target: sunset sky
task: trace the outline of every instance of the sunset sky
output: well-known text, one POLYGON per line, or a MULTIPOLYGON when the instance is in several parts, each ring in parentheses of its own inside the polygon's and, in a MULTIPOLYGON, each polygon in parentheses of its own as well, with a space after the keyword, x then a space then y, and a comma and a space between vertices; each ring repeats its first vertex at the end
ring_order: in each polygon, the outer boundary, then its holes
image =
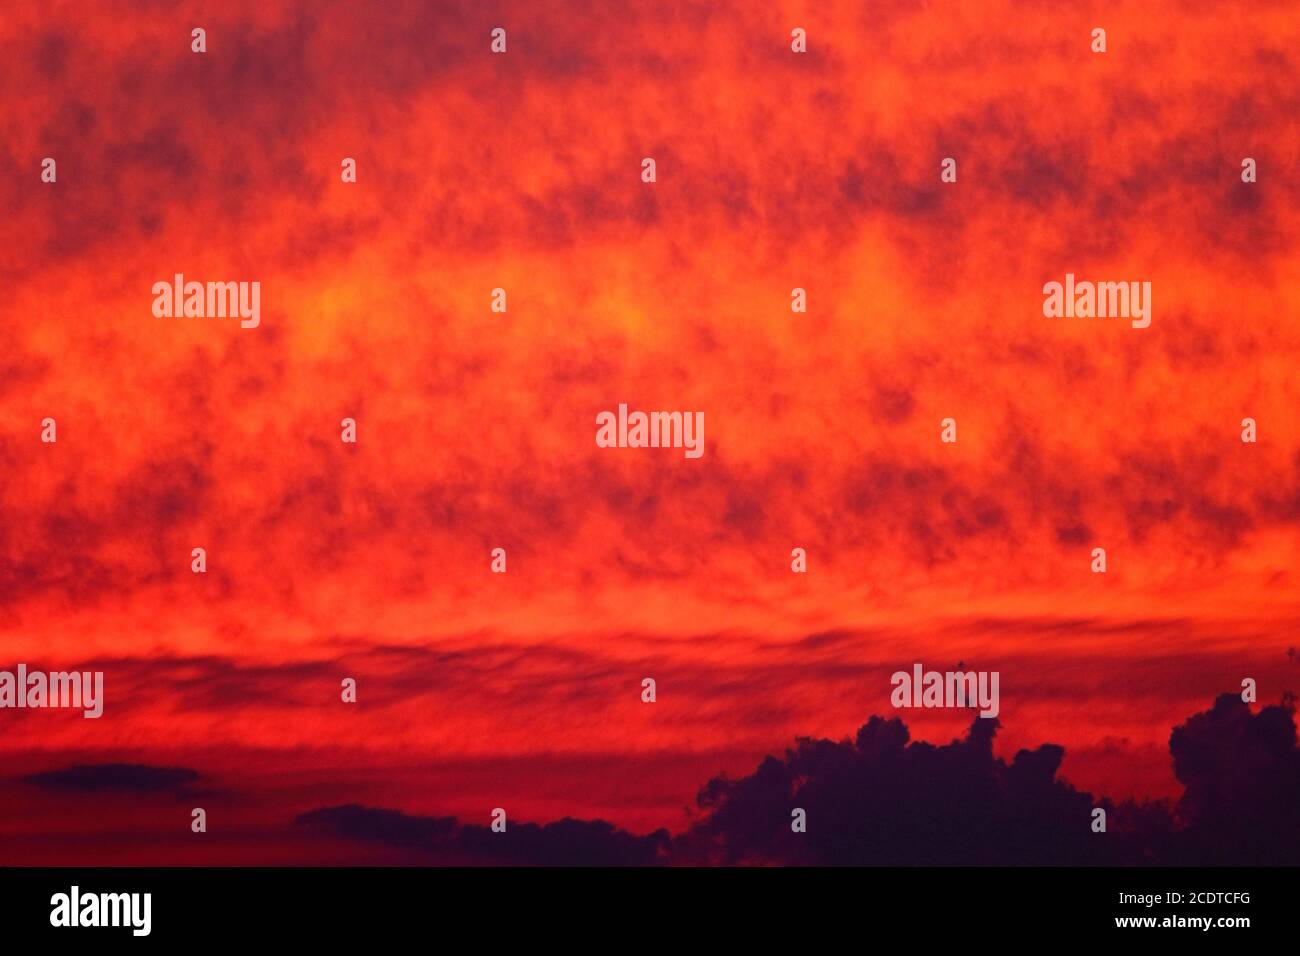
POLYGON ((0 710, 0 863, 341 862, 352 852, 292 825, 313 808, 352 803, 484 823, 495 806, 521 822, 600 818, 637 833, 689 826, 699 786, 717 773, 743 774, 802 735, 848 737, 873 714, 904 717, 914 737, 946 743, 970 724, 971 711, 893 711, 889 675, 915 663, 1001 672, 1000 755, 1049 741, 1065 746, 1064 779, 1113 798, 1178 796, 1168 750, 1170 728, 1252 677, 1265 705, 1298 688, 1300 513, 1300 20, 1289 3, 868 2, 358 2, 56 3, 16 0, 0 14, 0 667, 103 670, 106 713, 0 710), (630 408, 705 412, 705 454, 595 447, 596 414, 630 408), (195 280, 261 282, 261 323, 153 316, 151 286, 178 273, 195 280), (1044 318, 1042 286, 1065 277, 1152 283, 1153 321, 1044 318), (194 771, 163 793, 40 786, 30 776, 109 762, 194 771), (209 833, 190 834, 192 806, 207 808, 209 833), (207 574, 190 572, 192 548, 207 549, 207 574), (808 313, 791 313, 792 288, 807 289, 808 313), (1108 573, 1090 572, 1092 548, 1106 548, 1108 573), (939 182, 944 157, 958 160, 957 183, 939 182), (489 52, 496 26, 508 30, 508 53, 489 52), (790 52, 792 28, 807 30, 808 53, 790 52), (356 678, 358 703, 340 701, 342 678, 356 678), (790 572, 794 547, 807 549, 808 573, 790 572), (494 547, 508 551, 508 573, 490 572, 494 547), (1258 443, 1241 442, 1242 418, 1258 421, 1258 443), (342 158, 356 158, 357 183, 340 182, 342 158), (192 28, 207 30, 207 53, 190 52, 192 28), (1107 29, 1107 52, 1090 51, 1092 28, 1107 29), (939 442, 945 417, 957 420, 958 442, 939 442), (657 680, 657 702, 641 703, 642 678, 657 680), (339 440, 345 417, 357 420, 357 444, 339 440), (508 291, 507 313, 489 310, 495 287, 508 291), (44 157, 57 160, 57 183, 40 181, 44 157), (57 420, 57 444, 40 441, 45 417, 57 420), (1257 160, 1258 182, 1242 183, 1244 157, 1257 160))

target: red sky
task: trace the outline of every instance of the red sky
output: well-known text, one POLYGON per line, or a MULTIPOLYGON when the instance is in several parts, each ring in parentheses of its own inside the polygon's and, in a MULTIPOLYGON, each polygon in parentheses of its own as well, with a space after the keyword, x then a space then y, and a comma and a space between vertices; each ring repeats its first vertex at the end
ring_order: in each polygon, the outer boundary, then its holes
MULTIPOLYGON (((685 826, 697 787, 717 772, 743 773, 802 734, 840 738, 889 707, 889 674, 917 662, 1001 671, 1000 753, 1050 740, 1066 746, 1065 778, 1111 797, 1176 795, 1166 747, 1171 726, 1252 676, 1266 704, 1293 688, 1300 483, 1296 53, 1300 22, 1288 4, 1120 3, 644 3, 38 3, 19 0, 0 14, 0 572, 0 665, 104 670, 106 715, 0 711, 0 826, 8 862, 316 861, 333 851, 260 838, 310 808, 350 801, 484 822, 493 806, 526 820, 602 817, 634 831, 685 826), (55 798, 18 778, 82 762, 193 767, 209 790, 211 842, 195 849, 186 801, 172 820, 127 798, 55 798), (595 414, 619 406, 705 412, 705 454, 595 447, 595 414), (262 324, 153 317, 151 284, 180 272, 193 279, 262 282, 262 324), (1153 283, 1153 323, 1044 318, 1041 286, 1065 276, 1153 283), (808 574, 790 573, 791 548, 808 549, 808 574), (341 678, 358 680, 358 704, 339 701, 341 678), (508 573, 490 573, 491 548, 507 548, 508 573), (1107 548, 1108 573, 1090 573, 1091 548, 1107 548), (208 573, 190 573, 191 548, 207 549, 208 573), (508 29, 508 53, 488 51, 495 26, 508 29), (791 314, 791 288, 807 289, 808 313, 791 314), (958 159, 958 182, 939 182, 942 158, 958 159), (807 29, 808 54, 790 52, 792 28, 807 29), (340 442, 342 418, 357 419, 358 444, 340 442), (357 183, 340 183, 341 158, 357 159, 357 183), (656 678, 658 702, 640 703, 641 678, 656 678), (1245 416, 1258 420, 1258 444, 1239 441, 1245 416), (957 419, 957 444, 938 441, 944 417, 957 419), (489 311, 494 287, 508 290, 508 313, 489 311), (207 53, 189 51, 194 26, 207 29, 207 53), (1242 158, 1258 161, 1258 183, 1241 182, 1242 158), (57 160, 57 183, 40 182, 42 158, 57 160), (57 420, 58 443, 40 442, 44 417, 57 420), (641 182, 642 158, 656 158, 657 183, 641 182), (1107 53, 1089 50, 1096 26, 1107 29, 1107 53)), ((970 713, 903 712, 914 736, 946 742, 970 713)))

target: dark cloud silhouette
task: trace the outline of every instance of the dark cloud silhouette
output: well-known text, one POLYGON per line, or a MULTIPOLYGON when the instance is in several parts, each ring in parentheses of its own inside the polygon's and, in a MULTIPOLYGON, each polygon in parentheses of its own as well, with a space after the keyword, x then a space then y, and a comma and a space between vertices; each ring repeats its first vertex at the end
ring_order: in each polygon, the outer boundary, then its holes
POLYGON ((375 842, 457 861, 470 860, 496 864, 585 866, 654 865, 668 862, 669 834, 665 829, 643 836, 637 836, 601 820, 585 821, 568 818, 545 824, 507 822, 507 830, 498 833, 483 825, 459 825, 455 818, 414 816, 390 809, 364 807, 355 804, 317 809, 298 816, 296 825, 364 842, 375 842))
POLYGON ((1292 706, 1267 706, 1255 714, 1231 693, 1175 729, 1170 741, 1176 772, 1188 789, 1175 808, 1164 801, 1117 803, 1079 790, 1058 777, 1065 749, 1052 743, 1018 751, 1009 762, 992 754, 999 720, 975 718, 965 737, 942 746, 913 740, 901 719, 873 716, 850 741, 802 738, 782 757, 769 756, 749 776, 713 778, 697 794, 703 817, 676 838, 661 830, 641 837, 602 821, 563 820, 545 825, 511 823, 504 834, 481 825, 460 825, 455 818, 414 816, 395 810, 351 805, 323 808, 300 815, 295 823, 309 830, 419 852, 430 862, 466 861, 518 865, 654 865, 658 864, 853 865, 1293 865, 1300 860, 1300 759, 1292 706), (806 832, 794 833, 790 822, 796 808, 806 813, 806 832), (1093 810, 1106 810, 1106 833, 1093 832, 1093 810))
POLYGON ((1181 826, 1175 852, 1179 862, 1202 864, 1296 865, 1300 860, 1300 758, 1293 710, 1283 706, 1265 707, 1254 715, 1237 694, 1220 695, 1211 710, 1192 716, 1172 732, 1170 743, 1175 773, 1186 789, 1175 810, 1181 826))
POLYGON ((909 741, 909 732, 901 720, 872 717, 851 742, 802 738, 783 758, 767 757, 754 774, 737 780, 716 777, 702 788, 697 801, 708 815, 681 840, 680 853, 701 862, 827 865, 1037 865, 1135 862, 1128 841, 1090 831, 1092 797, 1055 778, 1065 750, 1052 744, 1018 752, 1010 764, 992 756, 992 745, 999 721, 975 718, 965 739, 942 746, 909 741), (791 821, 795 807, 806 812, 807 832, 793 833, 791 821))
POLYGON ((425 817, 409 815, 397 810, 366 807, 355 804, 322 808, 302 814, 295 821, 297 825, 322 832, 329 832, 342 837, 370 842, 376 842, 406 849, 432 849, 456 833, 457 825, 454 817, 425 817))
POLYGON ((587 821, 566 818, 544 825, 529 823, 514 826, 508 830, 509 840, 501 839, 507 834, 495 834, 486 826, 471 826, 462 828, 459 841, 462 848, 496 862, 525 864, 614 866, 621 865, 645 866, 666 863, 671 840, 668 831, 662 829, 643 836, 634 835, 602 820, 587 821))
POLYGON ((22 778, 22 782, 53 790, 87 793, 106 792, 160 793, 182 792, 202 778, 198 772, 187 768, 173 767, 158 767, 138 764, 109 763, 107 764, 77 765, 64 769, 33 774, 22 778))
POLYGON ((911 741, 902 720, 874 717, 849 741, 802 739, 782 758, 768 757, 752 775, 735 780, 717 777, 703 787, 697 799, 707 815, 675 844, 676 857, 682 862, 767 863, 821 865, 1293 865, 1300 861, 1300 762, 1293 708, 1288 704, 1265 707, 1255 715, 1235 694, 1225 694, 1206 712, 1195 715, 1174 730, 1170 744, 1176 773, 1187 789, 1175 809, 1162 802, 1117 804, 1078 790, 1056 777, 1065 749, 1051 744, 1018 752, 1010 763, 993 756, 992 745, 999 721, 975 718, 966 737, 943 746, 911 741), (807 814, 807 833, 794 833, 789 821, 794 807, 807 814), (1092 812, 1097 806, 1107 811, 1107 832, 1092 832, 1092 812))

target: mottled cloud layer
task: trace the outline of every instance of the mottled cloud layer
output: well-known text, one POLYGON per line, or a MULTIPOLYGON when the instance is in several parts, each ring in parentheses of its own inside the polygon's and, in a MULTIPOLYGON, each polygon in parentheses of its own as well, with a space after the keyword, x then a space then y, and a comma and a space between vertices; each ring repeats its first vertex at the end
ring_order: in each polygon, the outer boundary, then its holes
MULTIPOLYGON (((253 789, 279 765, 324 788, 347 765, 405 785, 414 768, 447 785, 410 812, 470 818, 511 795, 529 820, 604 819, 639 832, 682 827, 693 786, 722 767, 736 773, 798 732, 842 736, 887 699, 889 673, 915 661, 1003 670, 1005 748, 1060 740, 1069 780, 1102 793, 1175 796, 1179 783, 1151 762, 1169 727, 1209 695, 1254 677, 1267 704, 1292 687, 1300 474, 1297 298, 1297 21, 1286 4, 1258 4, 1248 17, 1190 4, 918 3, 425 3, 37 4, 19 0, 0 23, 0 334, 0 660, 104 669, 108 701, 99 723, 49 713, 6 716, 0 756, 34 774, 55 754, 94 763, 246 767, 253 789), (1066 274, 1153 283, 1153 325, 1043 318, 1041 285, 1066 274), (595 413, 618 405, 705 412, 706 455, 595 448, 595 413), (262 282, 262 326, 152 317, 150 286, 174 275, 262 282), (487 52, 492 27, 510 31, 506 56, 487 52), (808 29, 809 53, 789 53, 791 27, 808 29), (809 573, 790 574, 790 548, 808 549, 809 573), (488 573, 492 547, 508 549, 508 574, 488 573), (656 705, 638 701, 643 676, 660 681, 656 705), (958 420, 958 444, 938 442, 940 419, 958 420), (358 680, 359 704, 338 702, 344 676, 358 680), (1088 572, 1094 546, 1108 549, 1109 573, 1088 572), (339 442, 341 418, 358 420, 358 444, 339 442), (208 550, 208 574, 190 573, 190 549, 208 550), (1108 29, 1108 53, 1089 52, 1092 27, 1108 29), (357 158, 357 184, 338 181, 342 157, 357 158), (208 53, 189 52, 192 27, 208 30, 208 53), (808 314, 789 312, 793 287, 808 290, 808 314), (945 156, 959 160, 957 184, 938 181, 945 156), (1258 444, 1238 440, 1245 416, 1259 421, 1258 444), (39 182, 44 156, 58 160, 58 183, 39 182), (58 420, 58 444, 39 442, 44 417, 58 420), (658 183, 640 182, 642 157, 658 160, 658 183), (510 296, 505 316, 488 311, 494 287, 510 296), (1245 156, 1258 161, 1259 182, 1240 182, 1245 156), (476 768, 459 791, 451 767, 476 768)), ((917 735, 951 735, 965 714, 908 721, 917 735)), ((390 804, 347 790, 311 805, 390 804)))

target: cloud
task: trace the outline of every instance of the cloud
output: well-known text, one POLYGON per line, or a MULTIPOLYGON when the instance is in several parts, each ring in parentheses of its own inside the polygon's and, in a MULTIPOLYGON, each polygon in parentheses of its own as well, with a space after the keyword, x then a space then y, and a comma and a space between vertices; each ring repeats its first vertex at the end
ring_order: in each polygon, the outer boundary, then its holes
POLYGON ((698 794, 704 818, 675 842, 680 861, 822 865, 1294 865, 1300 858, 1300 764, 1293 709, 1277 704, 1253 714, 1237 695, 1228 694, 1174 730, 1170 744, 1177 774, 1187 788, 1174 812, 1165 802, 1115 802, 1080 791, 1057 777, 1065 749, 1052 743, 1018 751, 1009 763, 992 755, 992 744, 999 722, 975 718, 966 737, 943 746, 911 741, 902 720, 872 717, 850 742, 802 738, 783 758, 769 757, 751 774, 738 779, 712 778, 698 794), (793 833, 790 823, 794 807, 806 811, 807 833, 793 833), (1099 806, 1107 811, 1107 832, 1092 832, 1092 811, 1099 806))
POLYGON ((1185 789, 1176 809, 1181 828, 1176 852, 1181 861, 1198 865, 1295 865, 1300 859, 1300 758, 1293 710, 1280 705, 1265 707, 1254 714, 1236 693, 1221 695, 1209 711, 1196 714, 1174 729, 1169 744, 1177 777, 1185 789))
POLYGON ((1092 797, 1056 779, 1064 748, 1047 744, 1032 751, 1020 750, 1009 764, 992 756, 992 743, 999 721, 976 718, 965 739, 943 746, 910 741, 902 720, 874 717, 858 731, 854 742, 803 739, 782 758, 768 757, 752 775, 736 780, 716 777, 702 788, 697 801, 707 816, 682 839, 686 852, 717 863, 783 863, 809 865, 1040 865, 1131 862, 1115 840, 1090 832, 1092 797), (792 832, 793 809, 805 810, 807 833, 792 832))
POLYGON ((667 862, 668 832, 663 830, 639 837, 601 820, 582 821, 569 818, 546 824, 508 822, 505 831, 493 832, 489 826, 463 825, 451 817, 420 817, 389 809, 351 805, 315 809, 296 818, 298 826, 360 841, 381 843, 426 854, 432 859, 513 865, 607 866, 649 866, 667 862))
POLYGON ((198 771, 176 767, 159 767, 137 764, 110 763, 106 764, 82 765, 29 775, 21 778, 21 782, 51 790, 81 793, 125 792, 144 794, 179 794, 185 792, 202 778, 198 771))
MULTIPOLYGON (((1106 56, 1088 53, 1088 24, 1051 3, 821 2, 802 11, 810 52, 790 54, 788 12, 732 0, 424 2, 286 4, 256 0, 133 9, 12 0, 0 25, 3 140, 0 145, 0 643, 18 657, 109 661, 109 717, 93 730, 42 720, 41 748, 90 760, 187 761, 200 748, 308 770, 326 748, 365 754, 378 779, 394 779, 415 759, 568 761, 544 810, 652 827, 680 820, 681 795, 660 782, 652 800, 584 769, 583 758, 666 762, 718 758, 734 770, 796 733, 842 734, 876 704, 877 668, 910 653, 1006 661, 1018 687, 999 744, 1057 740, 1072 774, 1098 738, 1127 738, 1140 753, 1227 676, 1262 658, 1291 621, 1300 486, 1293 267, 1300 228, 1293 137, 1298 20, 1277 4, 1233 20, 1165 0, 1112 9, 1106 56), (706 412, 705 459, 594 448, 594 413, 620 403, 706 412), (1154 282, 1152 328, 1042 318, 1040 288, 1065 273, 1154 282), (263 282, 260 328, 151 316, 151 282, 175 275, 263 282), (642 709, 635 688, 647 674, 660 679, 660 704, 642 709), (355 709, 337 701, 344 673, 362 687, 355 709), (505 24, 511 52, 491 55, 488 30, 505 24), (1088 572, 1091 547, 1108 548, 1108 574, 1088 572), (492 288, 509 290, 508 314, 486 311, 492 288), (1241 444, 1237 422, 1256 417, 1261 441, 1241 444), (509 549, 509 574, 487 570, 494 546, 509 549), (661 164, 653 188, 637 176, 646 154, 661 164), (359 421, 357 445, 338 441, 342 417, 359 421), (194 24, 208 28, 208 53, 189 52, 194 24), (789 313, 792 287, 808 289, 809 312, 789 313), (958 183, 939 183, 938 162, 958 159, 958 183), (791 548, 807 549, 809 573, 790 574, 791 548), (939 421, 952 416, 960 442, 940 445, 939 421), (358 159, 358 182, 338 181, 343 156, 358 159), (1242 157, 1259 160, 1259 182, 1240 182, 1242 157), (43 157, 58 159, 58 183, 39 182, 43 157), (189 572, 193 547, 208 549, 208 573, 189 572), (38 440, 44 417, 58 420, 58 444, 38 440)), ((3 754, 36 761, 25 735, 0 742, 3 754)))
POLYGON ((437 844, 454 835, 457 829, 456 819, 449 817, 440 818, 412 816, 396 810, 365 807, 355 804, 320 808, 300 815, 295 823, 309 829, 333 833, 344 838, 381 843, 401 848, 433 850, 437 844))
POLYGON ((965 737, 940 746, 912 740, 902 719, 873 716, 849 741, 802 738, 782 756, 765 757, 753 772, 738 778, 714 777, 698 791, 699 820, 673 838, 665 829, 640 837, 602 821, 562 820, 544 825, 511 822, 502 834, 448 817, 432 817, 352 804, 314 810, 297 817, 297 825, 317 833, 417 851, 429 862, 571 865, 741 864, 897 866, 1287 865, 1299 860, 1300 758, 1292 709, 1279 704, 1253 714, 1235 695, 1223 695, 1211 710, 1192 716, 1172 733, 1171 748, 1178 776, 1188 788, 1175 808, 1166 801, 1113 801, 1077 789, 1058 776, 1065 750, 1054 743, 1019 750, 1009 762, 992 754, 999 720, 974 718, 965 737), (1106 832, 1093 832, 1094 809, 1106 810, 1106 832), (804 810, 807 832, 793 832, 793 810, 804 810))

